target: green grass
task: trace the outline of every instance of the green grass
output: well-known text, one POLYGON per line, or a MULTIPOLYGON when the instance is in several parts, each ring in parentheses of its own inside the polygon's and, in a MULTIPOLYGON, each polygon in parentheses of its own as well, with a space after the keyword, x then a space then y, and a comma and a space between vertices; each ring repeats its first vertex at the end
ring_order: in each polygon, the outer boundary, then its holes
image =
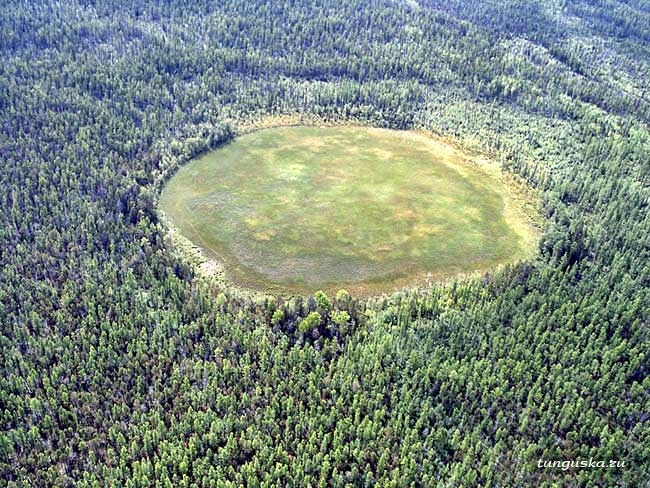
POLYGON ((533 232, 524 215, 513 202, 511 190, 493 171, 485 169, 469 156, 439 141, 413 133, 356 127, 280 127, 241 136, 233 142, 182 167, 164 188, 159 206, 182 234, 224 265, 228 279, 237 284, 270 292, 301 293, 342 288, 365 294, 389 291, 396 287, 421 282, 428 274, 435 279, 486 269, 528 255, 533 232))

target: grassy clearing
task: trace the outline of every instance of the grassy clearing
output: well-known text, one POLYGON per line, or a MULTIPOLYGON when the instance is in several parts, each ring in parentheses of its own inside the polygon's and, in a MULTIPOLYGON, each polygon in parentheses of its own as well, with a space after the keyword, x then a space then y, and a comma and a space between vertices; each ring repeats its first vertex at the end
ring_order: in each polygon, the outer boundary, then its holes
POLYGON ((234 142, 186 165, 169 181, 161 197, 160 207, 184 236, 201 247, 206 254, 224 264, 228 279, 239 285, 276 293, 307 293, 318 289, 333 290, 344 287, 361 294, 372 294, 423 281, 427 277, 438 279, 484 270, 509 261, 521 259, 530 253, 537 236, 524 207, 523 189, 503 176, 497 167, 438 140, 420 134, 362 127, 296 127, 271 128, 243 135, 234 142))

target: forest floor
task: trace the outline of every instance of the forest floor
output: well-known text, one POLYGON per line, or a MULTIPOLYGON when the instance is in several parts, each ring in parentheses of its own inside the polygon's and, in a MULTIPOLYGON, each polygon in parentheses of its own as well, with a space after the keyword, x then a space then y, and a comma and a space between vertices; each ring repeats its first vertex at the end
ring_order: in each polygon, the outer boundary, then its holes
POLYGON ((252 126, 233 142, 187 164, 166 184, 159 205, 173 229, 200 249, 207 258, 201 266, 208 273, 216 270, 236 285, 265 292, 287 294, 345 288, 359 295, 378 294, 406 286, 482 272, 529 256, 536 250, 537 238, 534 195, 519 182, 502 171, 498 165, 480 154, 467 152, 429 134, 355 126, 290 125, 265 129, 263 125, 252 126))

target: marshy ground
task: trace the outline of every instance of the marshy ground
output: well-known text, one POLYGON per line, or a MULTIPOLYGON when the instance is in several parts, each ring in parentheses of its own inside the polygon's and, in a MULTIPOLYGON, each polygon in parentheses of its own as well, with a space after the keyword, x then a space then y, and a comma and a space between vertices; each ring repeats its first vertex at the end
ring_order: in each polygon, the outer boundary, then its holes
POLYGON ((521 203, 521 190, 508 183, 494 163, 490 164, 438 140, 415 133, 372 128, 296 126, 267 129, 245 135, 181 168, 165 187, 159 205, 173 225, 212 258, 222 262, 230 282, 268 292, 299 293, 345 288, 364 294, 388 291, 401 286, 483 270, 530 255, 537 235, 521 203))

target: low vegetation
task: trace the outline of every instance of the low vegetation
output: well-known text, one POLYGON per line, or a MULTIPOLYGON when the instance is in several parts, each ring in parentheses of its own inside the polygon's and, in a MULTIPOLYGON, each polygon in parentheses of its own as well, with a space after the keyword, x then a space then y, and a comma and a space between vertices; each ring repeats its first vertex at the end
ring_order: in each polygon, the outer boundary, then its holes
POLYGON ((396 286, 422 284, 426 277, 439 279, 482 270, 529 256, 536 245, 533 226, 514 198, 522 192, 513 184, 505 185, 495 165, 457 150, 439 140, 412 133, 356 127, 283 127, 251 133, 183 167, 165 187, 160 206, 174 225, 212 257, 225 262, 227 275, 234 282, 273 292, 312 293, 321 288, 331 292, 344 287, 358 294, 393 290, 396 286))

